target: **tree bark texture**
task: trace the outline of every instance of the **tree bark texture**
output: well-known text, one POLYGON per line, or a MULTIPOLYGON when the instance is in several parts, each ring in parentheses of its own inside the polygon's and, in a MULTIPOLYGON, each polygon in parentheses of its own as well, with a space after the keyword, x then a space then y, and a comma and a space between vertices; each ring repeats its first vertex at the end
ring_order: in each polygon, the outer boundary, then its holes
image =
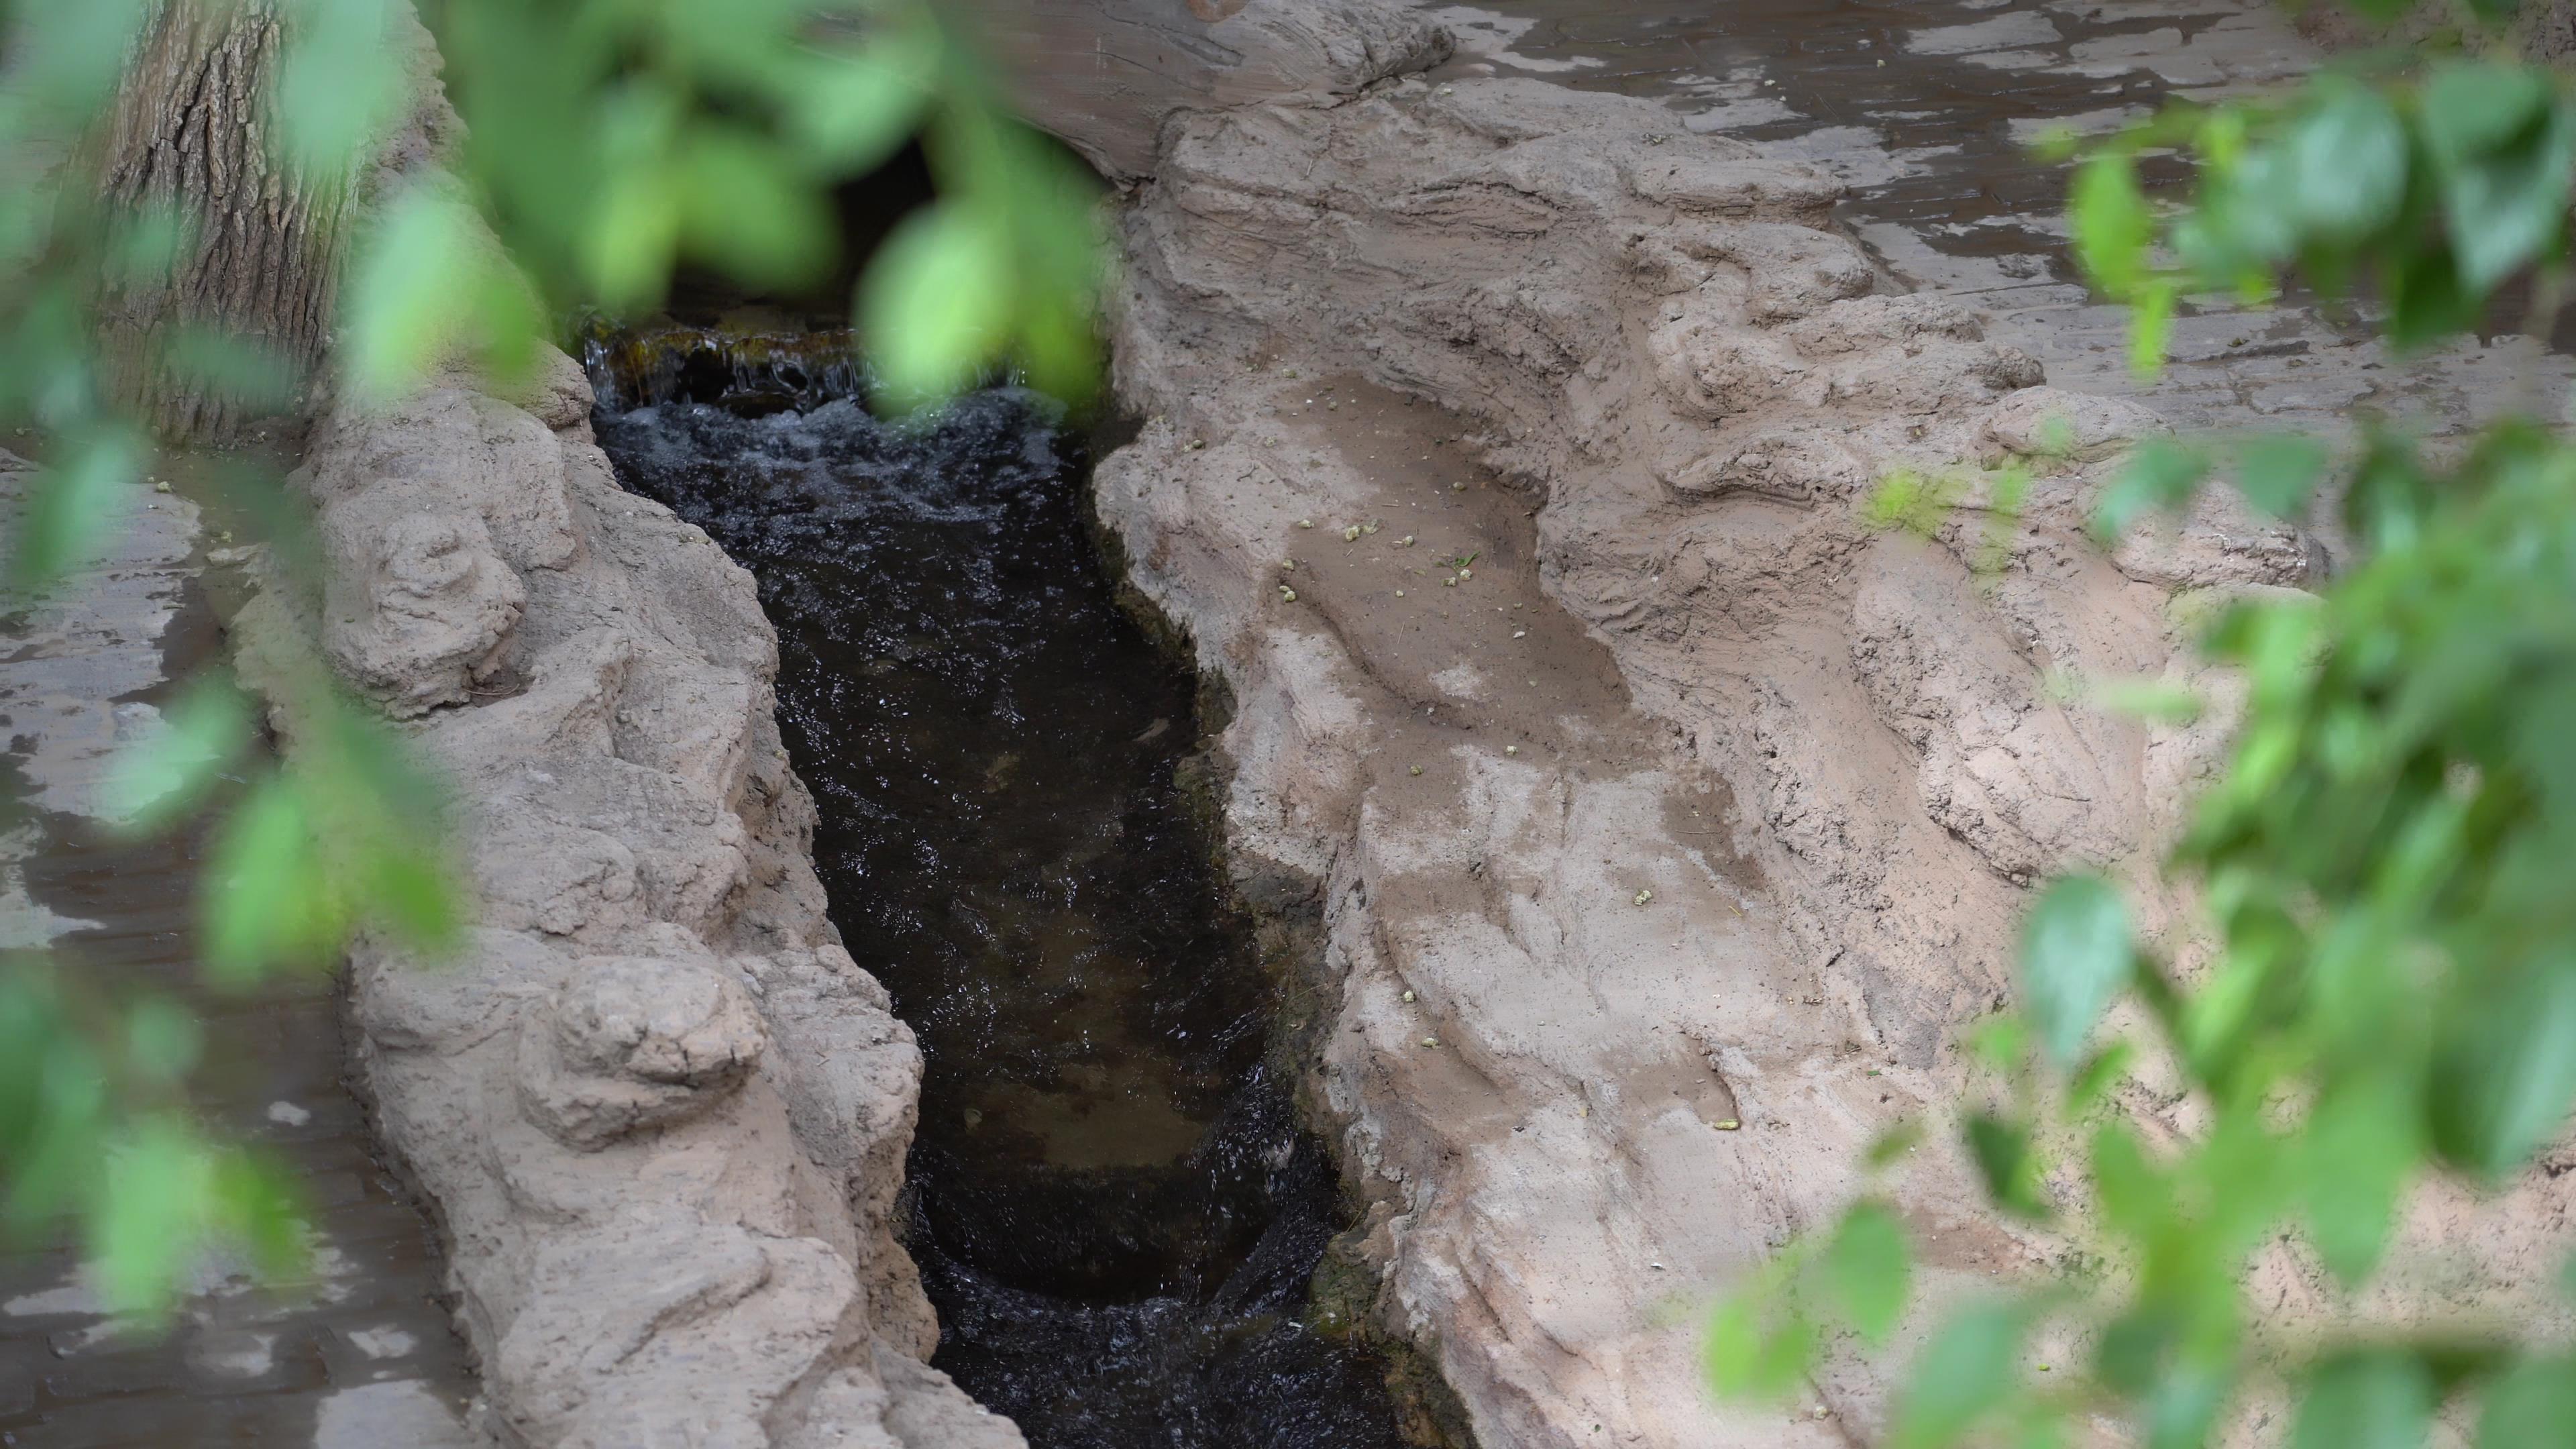
POLYGON ((109 385, 166 436, 179 441, 220 441, 242 424, 237 404, 195 372, 169 366, 164 353, 173 339, 194 327, 231 335, 260 347, 302 376, 311 376, 325 356, 337 288, 340 230, 350 204, 347 178, 298 175, 275 153, 269 106, 285 39, 272 0, 164 0, 144 30, 95 153, 100 200, 114 213, 176 212, 186 228, 165 277, 118 287, 101 300, 109 385))

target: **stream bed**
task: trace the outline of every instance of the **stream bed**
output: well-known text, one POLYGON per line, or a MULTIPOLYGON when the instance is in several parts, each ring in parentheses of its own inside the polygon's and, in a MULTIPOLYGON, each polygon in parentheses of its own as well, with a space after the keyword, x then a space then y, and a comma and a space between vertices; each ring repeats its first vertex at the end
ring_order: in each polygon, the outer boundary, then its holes
POLYGON ((670 505, 752 571, 780 640, 779 717, 792 759, 820 807, 814 850, 838 930, 917 1034, 928 1065, 908 1180, 910 1243, 943 1326, 936 1364, 1044 1449, 1366 1449, 1400 1444, 1378 1361, 1303 1324, 1311 1275, 1339 1222, 1334 1171, 1265 1053, 1276 992, 1224 898, 1211 841, 1188 809, 1177 774, 1200 744, 1192 677, 1123 612, 1088 533, 1085 444, 1044 397, 1005 387, 968 395, 925 424, 892 424, 869 415, 845 343, 829 336, 745 337, 678 329, 606 339, 590 348, 598 433, 625 486, 670 505))

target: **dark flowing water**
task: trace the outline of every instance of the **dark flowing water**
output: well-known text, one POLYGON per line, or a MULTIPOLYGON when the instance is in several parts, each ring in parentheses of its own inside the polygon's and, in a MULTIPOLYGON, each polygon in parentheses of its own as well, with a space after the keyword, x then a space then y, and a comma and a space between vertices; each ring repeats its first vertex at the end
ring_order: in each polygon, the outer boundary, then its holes
POLYGON ((1175 778, 1197 743, 1192 681, 1119 608, 1085 528, 1085 456, 1044 398, 1006 388, 973 394, 927 426, 891 426, 849 399, 856 373, 825 341, 706 341, 672 332, 593 348, 599 434, 627 486, 673 506, 753 571, 781 639, 780 714, 790 753, 821 809, 815 850, 839 929, 858 962, 885 982, 928 1058, 920 1128, 910 1162, 911 1242, 944 1327, 936 1363, 1046 1449, 1361 1449, 1398 1443, 1377 1363, 1301 1324, 1310 1276, 1336 1226, 1332 1170, 1262 1057, 1272 989, 1222 899, 1209 848, 1175 778))

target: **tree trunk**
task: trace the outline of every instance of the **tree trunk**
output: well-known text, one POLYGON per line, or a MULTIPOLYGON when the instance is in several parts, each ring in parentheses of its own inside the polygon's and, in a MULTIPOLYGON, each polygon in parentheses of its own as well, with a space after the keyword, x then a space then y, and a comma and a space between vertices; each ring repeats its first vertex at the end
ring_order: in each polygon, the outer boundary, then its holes
POLYGON ((173 367, 167 353, 173 341, 196 328, 240 338, 305 378, 324 358, 336 293, 339 229, 349 206, 347 178, 300 176, 273 153, 269 104, 282 52, 282 24, 271 0, 164 0, 143 33, 94 157, 99 198, 114 213, 175 212, 186 228, 165 278, 119 286, 103 299, 104 347, 111 387, 173 440, 220 441, 243 422, 238 404, 196 368, 173 367))

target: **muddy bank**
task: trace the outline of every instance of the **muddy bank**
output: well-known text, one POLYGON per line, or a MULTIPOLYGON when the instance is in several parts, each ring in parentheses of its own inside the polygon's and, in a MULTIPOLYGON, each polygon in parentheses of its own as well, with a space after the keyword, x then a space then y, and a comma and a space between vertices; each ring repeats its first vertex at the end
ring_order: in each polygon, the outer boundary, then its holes
MULTIPOLYGON (((328 573, 318 588, 275 574, 237 619, 240 673, 255 686, 276 676, 279 641, 305 629, 347 680, 381 703, 457 787, 455 828, 478 922, 459 960, 427 968, 370 939, 352 950, 349 993, 358 1077, 375 1101, 383 1140, 425 1191, 447 1245, 459 1324, 484 1373, 484 1430, 512 1445, 1014 1446, 1021 1436, 926 1365, 938 1329, 893 1222, 922 1070, 915 1040, 833 932, 810 856, 815 807, 787 761, 774 716, 777 644, 747 573, 665 506, 620 489, 590 430, 591 392, 578 367, 552 352, 532 387, 503 399, 460 373, 377 412, 339 407, 321 418, 295 484, 315 507, 328 573)), ((456 123, 436 102, 397 144, 367 194, 437 175, 456 123)), ((305 744, 294 716, 273 718, 291 764, 305 744)), ((409 38, 428 71, 429 40, 414 27, 409 38)))
MULTIPOLYGON (((1204 97, 1241 78, 1252 99, 1170 102, 1147 80, 1121 90, 1155 145, 1120 213, 1127 267, 1117 339, 1117 387, 1149 425, 1099 470, 1098 503, 1148 593, 1234 693, 1226 825, 1239 874, 1302 879, 1324 921, 1318 1087, 1372 1204, 1360 1254, 1381 1283, 1369 1311, 1440 1365, 1487 1445, 1845 1443, 1881 1422, 1883 1370, 1841 1361, 1792 1414, 1710 1406, 1696 1373, 1697 1304, 1854 1193, 1861 1147, 1893 1121, 1956 1093, 1955 1028, 2004 1002, 2009 942, 2026 885, 2071 860, 2136 876, 2182 785, 2208 767, 2221 722, 2169 729, 2090 710, 2062 680, 2198 676, 2181 645, 2194 610, 2235 591, 2298 586, 2317 558, 2307 538, 2215 499, 2177 529, 2104 557, 2077 526, 2113 454, 2166 424, 2137 404, 2046 388, 2043 367, 1941 296, 1904 293, 1830 217, 1844 187, 1828 173, 1685 127, 1659 105, 1516 79, 1405 73, 1454 47, 1412 11, 1252 2, 1211 21, 1140 5, 1153 45, 1069 62, 1083 77, 1124 64, 1204 97), (1954 517, 1926 541, 1868 527, 1859 504, 1879 477, 1961 463, 1954 517), (1985 463, 2016 456, 2037 472, 2020 529, 1992 528, 1985 463), (1279 75, 1277 37, 1347 22, 1359 31, 1279 75)), ((1937 1281, 1955 1285, 2035 1261, 2034 1248, 1973 1222, 1965 1178, 1934 1165, 1905 1189, 1937 1281)), ((1032 109, 1060 127, 1100 123, 1088 89, 1046 73, 1032 109)), ((1075 137, 1111 159, 1136 140, 1075 137)))

